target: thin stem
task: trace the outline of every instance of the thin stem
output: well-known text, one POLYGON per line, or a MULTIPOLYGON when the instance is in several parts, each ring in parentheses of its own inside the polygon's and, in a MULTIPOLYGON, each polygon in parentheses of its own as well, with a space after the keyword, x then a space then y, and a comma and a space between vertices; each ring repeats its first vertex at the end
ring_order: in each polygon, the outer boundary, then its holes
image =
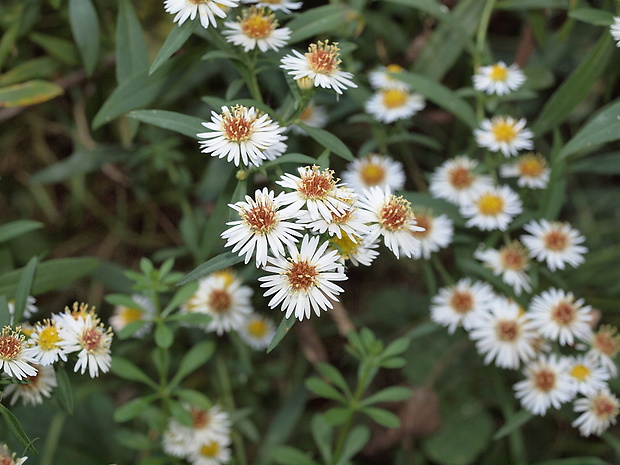
MULTIPOLYGON (((485 52, 486 39, 488 26, 495 2, 495 0, 487 0, 486 4, 482 13, 476 36, 476 47, 473 62, 474 73, 477 73, 482 63, 482 58, 485 52)), ((481 93, 478 93, 475 100, 475 108, 477 120, 480 121, 484 118, 484 100, 485 96, 481 93)))
MULTIPOLYGON (((514 429, 509 435, 510 453, 512 458, 511 463, 518 465, 527 465, 528 463, 522 433, 520 429, 514 429)), ((493 370, 493 377, 492 375, 495 391, 497 392, 501 405, 500 405, 504 418, 508 421, 512 418, 515 412, 511 402, 512 398, 507 395, 505 387, 499 375, 499 370, 493 370)))
POLYGON ((42 465, 52 465, 54 462, 54 457, 60 438, 67 415, 64 411, 56 413, 50 425, 45 443, 43 452, 40 463, 42 465))

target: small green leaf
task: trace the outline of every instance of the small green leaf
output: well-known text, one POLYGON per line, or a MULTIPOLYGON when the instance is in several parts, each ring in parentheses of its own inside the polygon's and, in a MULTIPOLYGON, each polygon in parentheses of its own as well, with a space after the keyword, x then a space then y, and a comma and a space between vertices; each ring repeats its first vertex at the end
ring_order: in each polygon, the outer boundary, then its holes
POLYGON ((295 163, 307 165, 317 163, 317 160, 309 156, 299 153, 288 153, 271 161, 266 162, 261 165, 261 168, 267 169, 280 164, 287 163, 295 163))
POLYGON ((381 361, 380 366, 384 368, 393 369, 398 369, 403 367, 407 364, 407 360, 405 358, 401 357, 394 357, 386 359, 385 359, 381 361))
POLYGON ((402 401, 408 399, 412 396, 412 390, 408 388, 400 386, 391 386, 367 397, 360 402, 360 406, 366 406, 382 402, 395 402, 402 401))
POLYGON ((183 358, 180 363, 178 370, 169 384, 169 388, 171 389, 177 386, 182 380, 201 366, 207 363, 207 361, 211 358, 215 351, 215 342, 211 340, 207 340, 197 344, 188 351, 183 358))
POLYGON ((177 291, 169 302, 166 306, 162 311, 162 316, 167 317, 172 311, 176 309, 189 300, 194 294, 198 288, 198 284, 196 281, 182 287, 177 291))
POLYGON ((387 410, 373 407, 366 407, 362 409, 361 408, 361 412, 369 416, 372 420, 381 425, 387 428, 398 428, 400 425, 400 421, 397 415, 387 410))
POLYGON ((325 463, 331 463, 332 458, 331 447, 332 449, 333 428, 325 420, 322 414, 314 414, 311 420, 311 431, 315 442, 320 452, 325 463))
POLYGON ((320 465, 319 463, 313 460, 304 453, 298 449, 288 446, 280 446, 275 449, 273 455, 273 459, 276 463, 284 465, 320 465))
POLYGON ((187 426, 191 426, 193 421, 192 414, 185 407, 182 403, 171 399, 167 399, 166 404, 167 404, 173 418, 180 423, 187 426))
POLYGON ((117 82, 121 82, 133 75, 148 68, 147 51, 142 29, 138 18, 130 0, 121 0, 119 3, 119 8, 116 31, 116 74, 117 82))
POLYGON ((117 408, 114 412, 113 417, 116 422, 121 423, 132 419, 138 416, 146 410, 153 401, 157 398, 158 394, 151 394, 151 395, 134 399, 131 400, 117 408))
POLYGON ((0 226, 0 243, 5 242, 35 230, 43 228, 43 223, 37 221, 27 220, 17 220, 0 226))
POLYGON ((60 86, 52 82, 37 79, 18 84, 16 84, 0 88, 0 108, 20 107, 34 105, 48 101, 64 93, 64 89, 60 86))
POLYGON ((343 391, 343 392, 349 396, 351 395, 350 389, 345 380, 342 374, 332 365, 326 362, 319 362, 316 367, 319 372, 322 375, 343 391))
POLYGON ((370 438, 370 433, 368 427, 361 425, 356 425, 350 432, 346 440, 341 456, 336 465, 345 465, 349 463, 350 459, 364 447, 368 442, 370 438))
POLYGON ((331 133, 323 129, 309 126, 303 123, 298 123, 299 127, 306 131, 309 136, 321 145, 335 154, 350 162, 354 161, 353 155, 347 146, 339 139, 331 133))
POLYGON ((212 258, 205 263, 199 266, 182 278, 177 284, 179 285, 183 285, 219 270, 232 266, 243 261, 243 257, 231 252, 226 252, 212 258))
POLYGON ((0 414, 3 418, 8 428, 11 433, 19 442, 23 447, 31 451, 37 455, 39 455, 33 445, 33 441, 29 439, 20 424, 17 418, 4 405, 0 404, 0 414))
POLYGON ((281 341, 294 325, 296 321, 295 315, 291 314, 288 318, 284 317, 281 321, 271 342, 267 350, 267 353, 270 353, 281 341))
POLYGON ((495 434, 493 437, 493 440, 497 440, 502 438, 508 435, 519 428, 533 418, 533 414, 525 410, 521 410, 513 415, 495 434))
POLYGON ((99 23, 97 13, 91 0, 69 0, 69 16, 72 33, 81 55, 84 66, 88 75, 92 74, 98 62, 100 34, 99 23))
POLYGON ((163 110, 150 110, 134 110, 127 114, 128 117, 185 135, 197 140, 197 134, 205 131, 202 119, 175 112, 163 110))
POLYGON ((158 385, 138 367, 128 360, 117 356, 113 356, 112 359, 111 371, 118 376, 127 380, 141 382, 158 390, 158 385))
POLYGON ((150 322, 143 320, 137 320, 131 322, 126 325, 119 331, 115 333, 119 339, 123 340, 133 336, 136 333, 142 328, 150 322))
POLYGON ((72 386, 68 375, 64 366, 60 364, 56 364, 55 371, 56 375, 57 385, 53 395, 58 401, 61 406, 68 414, 72 415, 74 410, 74 403, 72 386))
POLYGON ((200 392, 194 390, 188 389, 175 389, 174 392, 182 401, 199 408, 204 410, 208 410, 214 405, 209 398, 200 392))
POLYGON ((197 21, 187 21, 181 25, 175 25, 168 36, 150 68, 148 73, 149 75, 153 73, 169 59, 173 54, 179 50, 190 37, 198 23, 197 21))
POLYGON ((346 401, 345 397, 336 389, 332 386, 323 380, 317 377, 311 377, 306 380, 305 385, 307 389, 319 396, 330 399, 335 400, 344 404, 346 401))
POLYGON ((194 311, 195 312, 182 313, 178 313, 170 316, 165 319, 168 321, 173 321, 178 322, 185 325, 196 326, 204 326, 209 324, 212 320, 212 316, 206 313, 194 311))
POLYGON ((29 36, 30 39, 44 50, 49 55, 55 58, 62 63, 72 67, 79 66, 80 62, 79 53, 74 42, 70 40, 64 39, 53 35, 38 33, 40 32, 32 32, 29 36))
POLYGON ((410 339, 403 337, 395 340, 390 343, 384 350, 381 355, 382 358, 389 358, 395 356, 401 355, 402 353, 406 351, 410 344, 410 339))
POLYGON ((568 12, 568 16, 570 17, 586 23, 598 26, 610 26, 614 21, 614 17, 612 13, 598 9, 590 8, 575 8, 577 9, 572 9, 568 12))
POLYGON ((329 409, 323 413, 325 421, 329 424, 333 426, 337 426, 341 425, 345 423, 350 419, 352 414, 351 410, 347 407, 334 407, 329 409))
POLYGON ((495 8, 507 10, 543 9, 568 9, 570 3, 565 0, 505 0, 497 2, 497 3, 495 8))
POLYGON ((292 44, 303 40, 312 38, 318 35, 335 31, 343 28, 345 24, 359 19, 359 13, 350 6, 342 4, 336 4, 332 5, 327 5, 311 8, 297 16, 287 23, 287 27, 291 29, 291 36, 288 42, 292 44))
POLYGON ((168 325, 163 322, 158 322, 155 329, 154 338, 157 346, 163 349, 166 349, 170 347, 174 341, 174 334, 168 325))

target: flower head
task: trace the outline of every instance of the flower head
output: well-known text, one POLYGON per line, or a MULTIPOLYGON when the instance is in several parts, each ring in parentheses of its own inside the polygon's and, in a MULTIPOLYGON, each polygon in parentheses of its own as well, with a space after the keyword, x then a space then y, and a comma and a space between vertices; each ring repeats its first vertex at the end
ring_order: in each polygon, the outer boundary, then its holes
POLYGON ((136 304, 131 306, 123 305, 119 305, 115 306, 113 315, 108 321, 114 332, 119 332, 128 325, 135 322, 141 322, 142 326, 138 330, 133 333, 133 337, 141 337, 147 334, 152 326, 152 322, 156 312, 153 302, 149 298, 142 294, 133 294, 130 299, 136 304))
POLYGON ((618 398, 610 392, 609 388, 605 387, 596 392, 591 394, 584 398, 577 399, 574 403, 574 412, 583 412, 572 424, 572 426, 578 428, 581 435, 587 437, 594 434, 599 436, 613 424, 616 424, 616 419, 620 410, 620 402, 618 398))
MULTIPOLYGON (((57 387, 57 382, 55 372, 53 366, 46 366, 34 365, 37 371, 35 375, 25 377, 27 383, 19 384, 11 384, 6 387, 4 393, 7 397, 12 394, 10 403, 13 405, 21 398, 24 405, 37 405, 42 403, 44 398, 50 398, 53 388, 57 387)), ((0 459, 0 464, 4 463, 0 459)))
POLYGON ((347 165, 347 169, 342 174, 342 178, 344 182, 358 193, 362 193, 364 189, 369 189, 373 187, 380 187, 382 190, 388 187, 393 191, 400 191, 404 186, 406 178, 402 163, 394 160, 391 157, 375 153, 371 153, 361 158, 357 158, 352 162, 347 165))
MULTIPOLYGON (((325 107, 316 105, 313 101, 310 101, 299 116, 299 122, 311 127, 318 128, 322 128, 328 123, 328 114, 325 107)), ((289 127, 293 133, 300 135, 307 135, 306 131, 297 125, 293 125, 289 127)))
POLYGON ((584 255, 588 250, 585 246, 579 245, 585 242, 585 237, 567 223, 557 222, 550 222, 542 218, 539 222, 534 220, 524 226, 524 228, 530 235, 521 235, 521 240, 529 250, 531 256, 541 262, 546 261, 548 268, 552 271, 565 268, 566 262, 575 268, 584 262, 584 255))
POLYGON ((517 177, 517 183, 519 187, 525 187, 533 189, 545 189, 549 181, 550 169, 544 157, 538 153, 527 153, 520 156, 512 163, 508 163, 500 165, 500 174, 504 177, 517 177))
POLYGON ((496 276, 501 276, 503 281, 514 289, 515 294, 520 295, 523 289, 527 292, 531 292, 531 284, 530 279, 526 272, 529 268, 529 258, 526 250, 520 242, 514 241, 498 250, 490 248, 485 250, 479 249, 475 251, 474 256, 478 260, 482 261, 485 266, 490 268, 496 276))
POLYGON ((410 86, 405 82, 394 77, 392 74, 398 74, 403 72, 405 70, 400 66, 395 64, 391 64, 387 66, 382 66, 370 72, 368 76, 371 86, 375 89, 394 89, 406 92, 410 91, 410 86))
POLYGON ((227 9, 236 7, 239 0, 165 0, 164 4, 166 12, 176 15, 172 21, 178 22, 179 26, 183 24, 188 18, 194 20, 197 15, 203 27, 207 28, 211 25, 217 28, 217 22, 216 17, 222 18, 226 17, 227 9))
POLYGON ((291 10, 296 10, 302 7, 302 2, 297 2, 289 0, 243 0, 244 3, 257 4, 256 7, 265 7, 270 9, 274 11, 281 11, 287 14, 291 14, 291 10))
POLYGON ((609 372, 598 364, 592 359, 581 354, 574 357, 570 357, 569 373, 575 382, 576 386, 577 392, 584 395, 591 395, 602 389, 607 387, 607 381, 610 377, 609 372))
POLYGON ((39 365, 45 366, 53 364, 59 360, 67 361, 66 355, 61 344, 61 339, 57 320, 51 320, 47 319, 35 325, 30 337, 29 343, 31 347, 31 351, 34 361, 39 365))
POLYGON ((9 326, 5 326, 0 333, 0 368, 6 375, 20 380, 27 377, 36 375, 37 369, 31 365, 34 361, 32 350, 28 348, 24 335, 20 331, 20 327, 15 330, 9 326))
POLYGON ((338 252, 342 264, 347 259, 355 266, 363 265, 370 266, 372 262, 379 254, 375 249, 379 246, 376 241, 371 242, 363 237, 356 234, 352 235, 344 234, 339 238, 335 236, 330 237, 329 242, 330 247, 338 252))
MULTIPOLYGON (((20 320, 27 320, 36 313, 37 313, 39 309, 36 305, 36 298, 32 296, 28 296, 24 308, 23 313, 20 320)), ((15 303, 14 299, 8 299, 8 307, 11 318, 12 323, 22 323, 20 322, 13 322, 15 309, 15 303)))
POLYGON ((482 230, 506 230, 514 218, 522 212, 522 203, 518 195, 511 189, 507 186, 503 186, 483 188, 473 194, 470 201, 461 205, 460 210, 461 215, 468 219, 466 223, 467 227, 475 226, 482 230))
POLYGON ((420 248, 415 250, 413 257, 418 258, 430 259, 431 254, 449 246, 452 241, 454 231, 453 222, 444 214, 436 216, 429 210, 420 207, 415 209, 417 226, 422 229, 411 233, 420 243, 420 248))
POLYGON ((291 32, 289 28, 277 28, 278 23, 273 13, 267 12, 262 7, 258 8, 252 7, 248 10, 243 10, 242 16, 237 18, 237 22, 226 22, 225 24, 229 29, 224 31, 223 34, 227 41, 243 47, 246 53, 258 47, 261 52, 265 52, 271 49, 276 51, 287 43, 290 37, 291 32))
POLYGON ((620 17, 615 16, 613 19, 613 23, 610 27, 610 32, 613 38, 616 42, 618 47, 620 47, 620 17))
POLYGON ((478 165, 478 162, 465 156, 458 156, 453 159, 448 160, 438 167, 432 175, 429 187, 430 192, 434 197, 443 199, 453 204, 460 205, 470 202, 473 195, 477 192, 485 187, 492 187, 492 181, 490 177, 485 175, 481 175, 474 172, 478 165))
POLYGON ((474 89, 489 94, 505 95, 520 88, 526 79, 523 73, 516 64, 508 65, 501 61, 495 64, 481 67, 476 75, 473 76, 474 89))
POLYGON ((618 369, 614 361, 616 356, 620 350, 620 336, 617 332, 617 328, 610 325, 603 325, 597 331, 592 333, 586 341, 591 345, 586 355, 594 360, 608 370, 612 376, 616 376, 618 369))
POLYGON ((188 458, 192 465, 217 465, 229 463, 231 456, 231 452, 229 447, 231 441, 229 436, 213 438, 200 441, 190 450, 188 458))
POLYGON ((419 94, 396 88, 385 88, 377 91, 365 104, 365 110, 378 121, 387 124, 391 123, 395 121, 410 118, 425 107, 425 99, 419 94))
POLYGON ((272 320, 255 312, 247 316, 243 324, 238 331, 243 341, 255 350, 262 350, 268 347, 272 340, 275 333, 275 326, 272 320))
POLYGON ((491 119, 484 119, 481 124, 480 128, 474 131, 477 144, 481 147, 486 148, 493 152, 502 152, 505 157, 514 156, 521 150, 531 150, 533 146, 532 140, 533 134, 530 130, 526 128, 526 119, 522 119, 516 120, 508 116, 498 116, 491 119))

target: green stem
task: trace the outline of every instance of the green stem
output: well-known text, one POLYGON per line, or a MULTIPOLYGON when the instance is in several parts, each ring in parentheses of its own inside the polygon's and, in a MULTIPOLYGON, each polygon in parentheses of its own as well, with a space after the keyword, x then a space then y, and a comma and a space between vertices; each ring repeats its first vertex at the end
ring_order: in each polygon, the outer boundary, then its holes
MULTIPOLYGON (((482 13, 476 36, 476 47, 473 59, 474 63, 473 64, 474 73, 477 73, 482 64, 482 58, 485 52, 487 32, 488 26, 495 2, 495 0, 487 0, 486 4, 482 13)), ((477 120, 480 121, 484 118, 484 96, 481 92, 476 97, 475 108, 477 120)))
POLYGON ((446 285, 454 285, 454 280, 448 272, 441 261, 436 253, 431 255, 431 260, 433 265, 436 270, 440 275, 446 285))
MULTIPOLYGON (((493 370, 493 381, 495 390, 501 403, 500 407, 503 415, 507 422, 512 418, 515 413, 512 404, 512 396, 508 396, 504 385, 499 375, 499 370, 493 370)), ((528 465, 528 463, 522 433, 520 429, 516 429, 509 434, 510 453, 512 458, 511 462, 515 465, 528 465)))
MULTIPOLYGON (((220 383, 220 390, 223 397, 223 404, 226 409, 233 410, 235 407, 234 397, 232 391, 232 387, 229 374, 224 358, 221 354, 218 354, 216 358, 216 369, 220 383)), ((241 435, 234 430, 231 435, 234 446, 236 458, 236 463, 239 465, 247 465, 244 443, 241 435)))
POLYGON ((54 457, 60 438, 67 415, 64 411, 56 413, 50 425, 45 443, 43 452, 40 463, 42 465, 52 465, 54 462, 54 457))

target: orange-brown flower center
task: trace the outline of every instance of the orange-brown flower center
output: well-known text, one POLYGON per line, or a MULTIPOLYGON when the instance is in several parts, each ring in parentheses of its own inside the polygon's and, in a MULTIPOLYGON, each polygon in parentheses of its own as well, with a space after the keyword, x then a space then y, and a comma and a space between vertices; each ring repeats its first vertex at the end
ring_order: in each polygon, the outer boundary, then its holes
POLYGON ((527 177, 536 178, 540 176, 546 167, 546 163, 542 156, 535 154, 527 154, 522 157, 518 163, 518 169, 521 175, 527 177))
POLYGON ((522 245, 518 242, 514 242, 500 250, 500 258, 504 268, 518 271, 525 270, 529 260, 526 252, 522 245))
POLYGON ((563 300, 554 307, 551 312, 551 317, 557 324, 565 326, 572 323, 576 320, 577 316, 577 312, 573 304, 569 301, 563 300))
POLYGON ((22 351, 23 343, 22 341, 16 334, 3 331, 3 334, 0 338, 0 360, 6 361, 10 361, 16 359, 22 351))
POLYGON ((230 294, 227 290, 217 289, 211 290, 208 300, 208 305, 214 312, 219 313, 225 313, 229 311, 232 301, 230 294))
POLYGON ((424 214, 416 214, 416 220, 417 226, 423 228, 423 231, 412 231, 413 236, 419 239, 426 237, 431 233, 433 226, 433 222, 432 218, 424 214))
POLYGON ((464 167, 458 166, 452 169, 451 169, 448 175, 449 181, 452 187, 458 190, 461 190, 469 188, 473 182, 474 177, 470 171, 470 170, 464 167))
POLYGON ((616 328, 609 326, 604 326, 594 335, 593 345, 598 351, 612 358, 617 354, 620 348, 620 336, 616 335, 616 328))
POLYGON ((535 387, 540 391, 547 392, 551 390, 555 387, 556 381, 556 373, 548 369, 543 368, 534 374, 533 381, 535 387))
POLYGON ((275 204, 269 201, 262 201, 258 200, 250 209, 244 210, 239 214, 244 222, 254 233, 263 234, 269 233, 278 223, 275 204))
POLYGON ((316 267, 307 261, 292 262, 290 267, 286 273, 285 273, 290 286, 296 291, 307 291, 311 288, 316 285, 317 277, 319 274, 316 267))
POLYGON ((254 123, 255 119, 250 116, 244 107, 237 106, 232 109, 232 111, 226 112, 222 115, 222 128, 225 138, 232 142, 244 142, 249 140, 254 131, 254 123))
POLYGON ((608 418, 617 416, 619 412, 619 406, 618 401, 603 394, 601 394, 593 399, 592 405, 592 409, 595 415, 600 418, 608 418))
POLYGON ((411 210, 410 203, 401 196, 397 197, 392 195, 390 199, 382 208, 379 214, 379 222, 384 228, 390 231, 397 231, 406 227, 409 221, 416 218, 411 210))
POLYGON ((496 332, 498 339, 502 341, 511 342, 516 340, 520 334, 520 330, 519 326, 517 322, 513 320, 499 320, 496 326, 496 332))
POLYGON ((561 251, 566 249, 569 243, 567 235, 561 230, 553 229, 544 235, 543 240, 546 248, 550 250, 557 251, 561 251))
POLYGON ((254 39, 264 39, 269 37, 275 29, 277 25, 274 14, 266 14, 264 8, 257 9, 255 8, 250 8, 250 11, 244 10, 243 13, 243 17, 239 19, 240 26, 243 33, 247 36, 254 39))
POLYGON ((211 416, 210 416, 209 412, 204 410, 195 408, 191 408, 190 413, 192 417, 192 424, 194 429, 200 429, 204 428, 208 426, 211 420, 211 416))
POLYGON ((473 308, 474 299, 471 292, 463 291, 454 291, 450 299, 450 305, 454 311, 458 313, 463 314, 470 312, 473 308))
POLYGON ((86 350, 91 351, 98 349, 100 345, 103 335, 101 328, 97 327, 93 327, 84 331, 82 335, 82 345, 86 350))
POLYGON ((301 196, 307 199, 314 200, 322 200, 328 197, 329 193, 334 189, 336 182, 333 177, 333 171, 329 170, 319 171, 318 167, 314 166, 309 170, 302 174, 300 183, 298 185, 298 191, 301 196))

